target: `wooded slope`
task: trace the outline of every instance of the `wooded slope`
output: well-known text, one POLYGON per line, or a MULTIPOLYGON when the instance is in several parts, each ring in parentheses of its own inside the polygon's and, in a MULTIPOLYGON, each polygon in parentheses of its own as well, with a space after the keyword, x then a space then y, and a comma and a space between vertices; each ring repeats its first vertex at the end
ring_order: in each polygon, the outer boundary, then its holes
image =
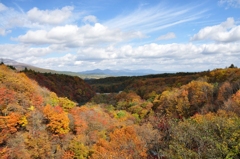
MULTIPOLYGON (((236 159, 240 157, 240 69, 236 68, 217 69, 212 71, 204 72, 199 74, 181 75, 166 77, 156 77, 135 79, 126 86, 123 92, 119 93, 101 94, 97 94, 86 104, 79 106, 74 102, 64 97, 59 97, 54 93, 43 87, 39 86, 37 82, 28 78, 25 74, 14 71, 4 65, 0 65, 0 158, 53 158, 66 159, 85 158, 98 159, 114 158, 118 159, 153 158, 231 158, 236 159)), ((70 84, 66 81, 66 85, 70 84)))

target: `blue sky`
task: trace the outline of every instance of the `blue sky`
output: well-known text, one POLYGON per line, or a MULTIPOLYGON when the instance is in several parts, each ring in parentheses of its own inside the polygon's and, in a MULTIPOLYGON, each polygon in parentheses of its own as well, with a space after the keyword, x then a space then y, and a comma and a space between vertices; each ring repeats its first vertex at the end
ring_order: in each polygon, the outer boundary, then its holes
POLYGON ((65 0, 0 0, 0 58, 8 58, 39 67, 56 70, 69 71, 81 71, 94 69, 98 68, 103 69, 133 69, 151 69, 161 71, 200 71, 217 68, 223 68, 232 64, 240 67, 240 0, 186 0, 182 1, 174 0, 99 0, 92 1, 80 0, 67 1, 65 0))

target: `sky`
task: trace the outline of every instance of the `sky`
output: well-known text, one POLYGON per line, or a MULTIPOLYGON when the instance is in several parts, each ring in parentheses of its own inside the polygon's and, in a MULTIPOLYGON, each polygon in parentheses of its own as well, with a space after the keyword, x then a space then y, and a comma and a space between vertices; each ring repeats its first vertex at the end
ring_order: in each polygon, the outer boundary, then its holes
POLYGON ((150 69, 167 72, 196 71, 202 71, 228 67, 232 64, 236 66, 240 67, 240 0, 155 0, 40 0, 0 0, 0 58, 7 58, 20 62, 43 68, 62 71, 72 71, 77 72, 96 69, 109 69, 116 70, 129 69, 133 70, 142 69, 150 69))

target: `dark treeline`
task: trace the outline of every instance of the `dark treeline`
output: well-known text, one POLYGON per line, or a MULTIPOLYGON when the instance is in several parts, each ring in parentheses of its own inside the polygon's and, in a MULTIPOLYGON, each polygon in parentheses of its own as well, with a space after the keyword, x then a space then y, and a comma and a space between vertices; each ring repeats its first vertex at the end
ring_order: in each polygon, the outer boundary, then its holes
POLYGON ((40 86, 48 88, 49 90, 54 92, 60 97, 66 97, 80 104, 86 103, 88 101, 93 97, 95 93, 92 89, 90 85, 85 82, 80 78, 76 76, 71 76, 62 74, 44 73, 36 72, 30 69, 24 68, 26 69, 21 72, 23 72, 30 78, 36 81, 37 81, 40 86))

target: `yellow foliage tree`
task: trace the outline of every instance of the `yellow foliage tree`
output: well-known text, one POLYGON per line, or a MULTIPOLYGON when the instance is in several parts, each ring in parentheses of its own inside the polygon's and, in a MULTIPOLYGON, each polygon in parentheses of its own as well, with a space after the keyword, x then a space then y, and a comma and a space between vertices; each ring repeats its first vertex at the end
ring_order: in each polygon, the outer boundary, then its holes
POLYGON ((64 110, 64 111, 68 112, 68 111, 76 106, 76 103, 72 101, 65 97, 66 98, 59 97, 59 106, 61 106, 64 110))

